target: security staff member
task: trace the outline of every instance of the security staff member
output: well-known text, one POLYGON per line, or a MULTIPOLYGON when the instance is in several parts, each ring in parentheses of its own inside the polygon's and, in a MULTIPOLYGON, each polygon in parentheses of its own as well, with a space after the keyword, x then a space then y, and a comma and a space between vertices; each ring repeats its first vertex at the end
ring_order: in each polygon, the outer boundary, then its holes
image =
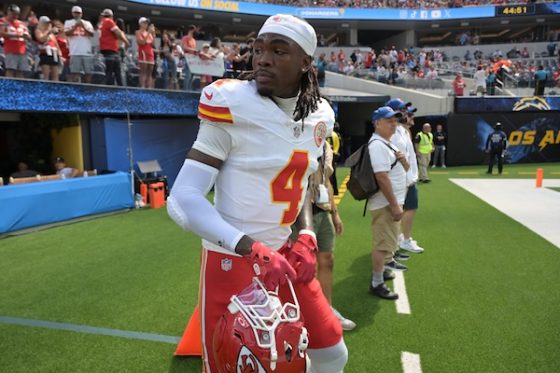
POLYGON ((486 152, 490 154, 489 164, 487 174, 492 174, 492 171, 494 163, 494 159, 497 158, 498 162, 498 168, 499 174, 502 174, 503 166, 503 161, 504 153, 507 147, 507 138, 506 134, 502 130, 502 125, 498 121, 494 127, 494 131, 488 136, 486 143, 486 152))
POLYGON ((544 94, 545 87, 547 80, 547 73, 544 69, 542 65, 540 65, 534 75, 535 85, 534 95, 537 96, 543 96, 544 94))

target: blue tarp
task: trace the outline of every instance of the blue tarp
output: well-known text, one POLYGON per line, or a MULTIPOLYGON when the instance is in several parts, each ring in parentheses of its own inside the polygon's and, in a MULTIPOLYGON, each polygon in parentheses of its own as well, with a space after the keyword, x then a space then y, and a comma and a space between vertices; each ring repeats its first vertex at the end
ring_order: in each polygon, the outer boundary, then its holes
POLYGON ((90 215, 109 212, 133 207, 134 205, 129 174, 121 172, 117 173, 92 177, 40 182, 27 184, 11 185, 0 187, 0 234, 36 226, 48 224, 90 215))

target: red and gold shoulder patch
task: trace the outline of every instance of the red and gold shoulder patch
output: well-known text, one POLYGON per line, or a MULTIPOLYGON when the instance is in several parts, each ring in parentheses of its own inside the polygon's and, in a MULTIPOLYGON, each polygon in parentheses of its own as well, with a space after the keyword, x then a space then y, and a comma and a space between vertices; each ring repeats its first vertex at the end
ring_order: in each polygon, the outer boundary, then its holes
POLYGON ((212 122, 229 123, 233 123, 233 118, 229 108, 225 107, 220 107, 208 105, 200 102, 198 108, 198 118, 208 120, 212 122))

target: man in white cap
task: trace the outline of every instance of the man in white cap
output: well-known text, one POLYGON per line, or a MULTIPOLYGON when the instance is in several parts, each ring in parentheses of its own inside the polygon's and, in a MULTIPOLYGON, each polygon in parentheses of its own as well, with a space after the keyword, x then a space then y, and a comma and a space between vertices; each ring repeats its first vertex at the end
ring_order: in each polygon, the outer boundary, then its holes
POLYGON ((93 68, 92 39, 95 31, 93 25, 89 21, 82 19, 82 8, 79 6, 72 6, 72 19, 66 20, 64 24, 64 32, 68 38, 70 61, 69 67, 71 75, 70 76, 71 81, 80 82, 80 78, 82 71, 84 74, 84 81, 90 84, 93 68))
POLYGON ((329 104, 320 97, 316 78, 312 70, 312 58, 317 44, 315 30, 304 20, 288 15, 279 14, 268 18, 260 30, 254 45, 253 70, 242 80, 219 80, 204 88, 199 103, 200 129, 196 140, 176 180, 168 200, 168 213, 178 225, 203 237, 200 294, 204 368, 206 372, 226 371, 217 362, 213 353, 212 338, 216 324, 226 311, 230 298, 250 285, 253 277, 258 275, 268 290, 279 286, 279 295, 288 300, 287 277, 293 282, 309 337, 308 356, 311 361, 311 372, 342 372, 347 360, 347 349, 342 338, 342 329, 323 294, 315 275, 317 245, 312 223, 313 216, 307 188, 309 175, 317 169, 325 140, 333 129, 334 113, 329 104), (293 222, 300 230, 295 243, 288 240, 293 222), (214 206, 205 197, 213 185, 215 192, 214 206))

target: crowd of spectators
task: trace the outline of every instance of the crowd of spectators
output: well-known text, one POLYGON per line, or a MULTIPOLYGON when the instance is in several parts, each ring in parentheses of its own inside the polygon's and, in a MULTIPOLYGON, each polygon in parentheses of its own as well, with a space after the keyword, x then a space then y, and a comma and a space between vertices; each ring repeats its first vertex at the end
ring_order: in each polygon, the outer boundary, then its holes
MULTIPOLYGON (((68 20, 51 19, 45 15, 39 17, 30 9, 25 15, 25 20, 20 20, 21 11, 17 5, 9 5, 6 11, 6 16, 0 19, 0 28, 4 57, 0 50, 0 66, 5 68, 5 77, 34 77, 47 80, 58 80, 124 86, 136 86, 144 88, 187 89, 199 89, 220 77, 205 75, 193 75, 186 60, 189 56, 196 56, 201 60, 223 60, 225 77, 236 77, 251 67, 252 46, 253 38, 248 39, 244 45, 237 43, 225 46, 218 37, 212 38, 210 43, 197 43, 197 39, 205 35, 199 26, 191 25, 185 30, 161 30, 146 17, 139 17, 135 36, 126 36, 124 22, 115 18, 112 9, 106 9, 99 15, 96 27, 84 17, 81 7, 73 6, 68 20)), ((530 55, 526 47, 515 48, 505 53, 499 50, 485 56, 479 48, 466 52, 463 59, 455 58, 451 59, 438 49, 422 49, 413 47, 400 49, 394 46, 378 51, 368 48, 356 49, 347 57, 343 49, 331 51, 329 56, 321 55, 315 62, 320 83, 324 85, 325 71, 329 71, 373 79, 390 84, 408 84, 414 82, 413 86, 421 88, 445 88, 440 75, 460 73, 471 78, 481 65, 492 80, 491 70, 497 72, 496 63, 506 58, 512 60, 504 74, 496 77, 499 83, 508 79, 516 85, 529 85, 540 65, 547 76, 547 86, 556 86, 558 82, 558 61, 539 60, 530 55)), ((556 42, 551 41, 543 53, 552 56, 556 53, 556 42)), ((464 87, 467 94, 476 87, 464 87)), ((319 34, 319 44, 325 38, 319 34)))
MULTIPOLYGON (((417 9, 452 8, 458 8, 472 6, 501 5, 516 4, 526 4, 530 2, 529 0, 245 0, 249 2, 269 4, 286 5, 301 7, 353 8, 384 8, 417 9)), ((547 2, 545 0, 538 2, 547 2)))
POLYGON ((451 86, 455 95, 467 95, 477 91, 477 86, 468 87, 463 79, 463 75, 473 78, 477 70, 482 70, 488 80, 488 85, 493 88, 483 92, 489 94, 496 94, 495 88, 534 86, 536 72, 542 70, 546 76, 546 86, 551 87, 558 87, 560 74, 559 65, 555 54, 556 50, 556 42, 550 42, 546 51, 541 54, 530 54, 525 46, 520 50, 516 47, 506 53, 497 50, 485 56, 478 48, 473 54, 468 50, 463 59, 457 58, 450 59, 440 49, 420 49, 412 47, 404 49, 398 49, 394 46, 378 51, 371 49, 355 49, 348 57, 343 49, 332 50, 328 57, 324 52, 315 60, 321 84, 324 71, 328 71, 375 80, 392 85, 404 85, 422 88, 447 88, 441 77, 446 77, 456 80, 459 72, 461 84, 453 82, 451 86))

